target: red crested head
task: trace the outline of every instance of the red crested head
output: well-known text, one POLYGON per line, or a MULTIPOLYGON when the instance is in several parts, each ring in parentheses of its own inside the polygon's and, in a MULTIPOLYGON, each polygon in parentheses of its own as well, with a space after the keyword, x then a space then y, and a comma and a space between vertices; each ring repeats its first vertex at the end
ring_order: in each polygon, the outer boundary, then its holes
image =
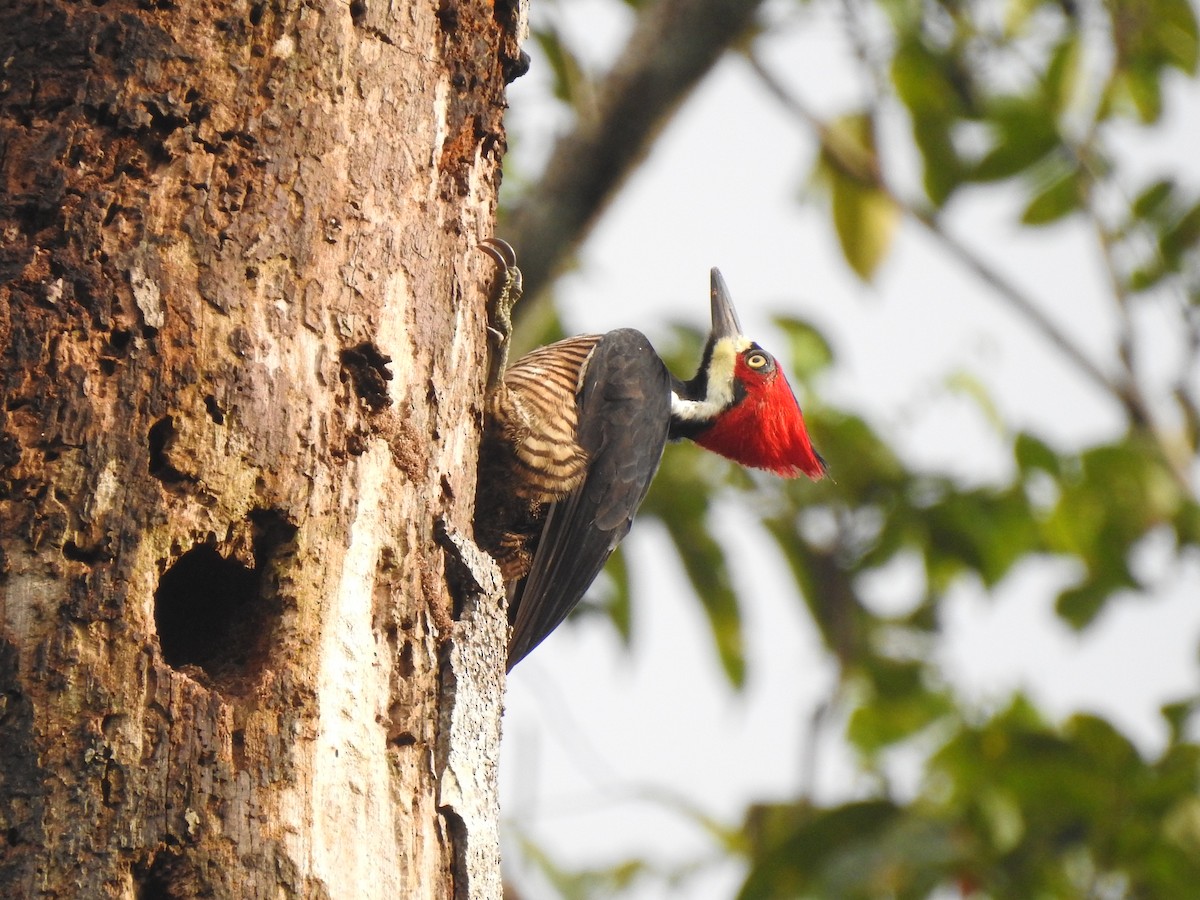
POLYGON ((776 359, 756 344, 743 336, 724 281, 715 268, 712 272, 712 312, 713 328, 700 373, 687 386, 690 396, 676 395, 673 402, 674 431, 680 436, 686 436, 707 449, 748 467, 764 469, 788 478, 803 474, 816 481, 826 473, 825 462, 813 447, 797 400, 776 359))
POLYGON ((699 445, 748 467, 765 469, 785 477, 794 477, 803 474, 815 480, 825 475, 825 463, 813 447, 798 403, 786 378, 773 357, 751 343, 747 349, 736 354, 733 376, 737 384, 733 392, 735 402, 693 439, 699 445))

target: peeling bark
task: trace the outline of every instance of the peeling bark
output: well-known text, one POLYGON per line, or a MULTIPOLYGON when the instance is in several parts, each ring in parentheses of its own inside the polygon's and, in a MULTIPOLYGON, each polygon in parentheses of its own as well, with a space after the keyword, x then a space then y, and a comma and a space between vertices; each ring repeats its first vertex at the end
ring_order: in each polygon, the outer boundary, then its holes
POLYGON ((502 82, 519 64, 517 8, 476 2, 132 0, 81 4, 45 0, 0 9, 0 483, 0 894, 36 897, 499 897, 496 792, 505 626, 496 568, 469 543, 484 367, 484 289, 493 273, 476 240, 490 233, 502 151, 502 82))

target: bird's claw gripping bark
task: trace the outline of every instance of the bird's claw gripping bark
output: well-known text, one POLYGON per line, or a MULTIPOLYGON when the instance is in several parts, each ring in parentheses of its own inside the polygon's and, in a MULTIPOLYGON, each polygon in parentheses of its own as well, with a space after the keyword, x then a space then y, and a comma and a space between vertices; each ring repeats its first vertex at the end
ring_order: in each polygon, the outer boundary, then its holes
POLYGON ((512 310, 523 294, 522 275, 516 264, 516 254, 510 244, 498 238, 486 238, 480 242, 479 248, 493 259, 500 268, 500 283, 489 307, 488 332, 494 346, 488 380, 488 390, 494 389, 498 384, 506 368, 509 345, 512 329, 512 310))
POLYGON ((490 313, 489 331, 493 334, 498 342, 506 342, 512 333, 511 312, 523 294, 521 270, 516 266, 515 250, 506 242, 496 238, 486 238, 480 242, 480 248, 496 262, 500 269, 501 278, 499 288, 492 302, 490 313))

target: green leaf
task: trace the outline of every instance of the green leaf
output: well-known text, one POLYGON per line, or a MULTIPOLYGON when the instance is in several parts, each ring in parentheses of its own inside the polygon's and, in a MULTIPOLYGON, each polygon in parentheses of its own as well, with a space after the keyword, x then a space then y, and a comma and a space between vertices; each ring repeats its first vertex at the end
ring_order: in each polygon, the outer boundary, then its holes
POLYGON ((925 510, 923 521, 927 530, 926 557, 931 582, 938 588, 946 587, 948 578, 963 568, 976 572, 987 586, 993 585, 1006 575, 1016 561, 1039 546, 1040 536, 1025 494, 1019 487, 1013 487, 1001 492, 982 490, 952 493, 925 510))
POLYGON ((952 56, 942 51, 935 51, 922 38, 909 34, 897 48, 892 61, 891 75, 897 94, 915 117, 949 119, 966 115, 970 93, 966 88, 959 65, 952 56))
POLYGON ((986 387, 978 377, 966 369, 957 369, 946 376, 945 385, 951 391, 971 400, 997 432, 1003 432, 1005 426, 999 410, 986 387))
POLYGON ((924 166, 923 186, 932 204, 937 208, 944 206, 956 189, 966 181, 969 173, 968 167, 962 160, 956 149, 951 136, 951 130, 949 121, 933 118, 926 119, 914 117, 913 122, 915 141, 922 155, 924 166))
POLYGON ((1042 6, 1042 0, 1009 0, 1005 3, 1004 26, 1005 34, 1010 37, 1024 33, 1035 12, 1042 6))
POLYGON ((1161 714, 1168 724, 1171 734, 1171 743, 1176 744, 1187 742, 1187 730, 1200 708, 1200 696, 1195 696, 1184 700, 1166 704, 1161 707, 1161 714))
POLYGON ((1139 68, 1120 72, 1113 78, 1113 86, 1118 98, 1123 100, 1144 124, 1150 124, 1158 121, 1162 111, 1162 101, 1158 70, 1139 68))
POLYGON ((1164 211, 1171 209, 1171 201, 1176 189, 1175 179, 1165 178, 1156 181, 1140 192, 1132 206, 1132 211, 1137 217, 1149 219, 1156 218, 1164 211))
POLYGON ((1079 585, 1062 591, 1056 600, 1055 606, 1056 614, 1077 631, 1082 630, 1094 621, 1119 585, 1111 582, 1103 582, 1090 579, 1079 585))
POLYGON ((1200 546, 1200 504, 1189 498, 1184 498, 1178 511, 1174 518, 1173 523, 1177 541, 1181 545, 1200 546))
POLYGON ((1034 196, 1024 211, 1021 221, 1026 225, 1039 226, 1053 223, 1080 209, 1082 204, 1082 192, 1078 170, 1070 170, 1061 173, 1042 186, 1034 196))
POLYGON ((1023 473, 1039 470, 1056 477, 1061 476, 1062 466, 1059 455, 1047 444, 1040 439, 1028 432, 1022 432, 1017 435, 1014 445, 1014 453, 1017 464, 1023 473))
POLYGON ((844 257, 854 272, 865 281, 870 281, 890 247, 899 218, 899 211, 894 201, 879 183, 872 122, 869 116, 857 114, 841 117, 831 124, 814 172, 814 180, 828 186, 835 229, 844 257))
POLYGON ((847 726, 847 738, 869 757, 899 742, 910 739, 955 710, 953 702, 945 693, 930 689, 925 683, 925 664, 921 662, 898 661, 874 659, 858 681, 867 691, 854 710, 847 726))
POLYGON ((769 533, 774 537, 783 553, 815 624, 825 644, 844 666, 849 667, 860 659, 864 651, 863 611, 857 601, 849 574, 830 554, 809 548, 795 531, 792 522, 772 518, 764 521, 769 533))
POLYGON ((1177 269, 1183 256, 1187 253, 1196 252, 1200 241, 1200 203, 1197 203, 1181 215, 1162 235, 1160 241, 1160 250, 1167 262, 1173 269, 1177 269))
POLYGON ((1144 267, 1137 269, 1129 275, 1128 284, 1131 291, 1135 292, 1143 292, 1151 289, 1162 282, 1169 272, 1160 257, 1144 267))
POLYGON ((990 128, 994 144, 972 169, 971 178, 981 181, 992 181, 1005 179, 1025 171, 1060 146, 1061 142, 1055 119, 1055 113, 1045 96, 1038 92, 1028 96, 1010 96, 994 99, 988 105, 984 121, 990 128))
POLYGON ((1156 0, 1152 27, 1155 40, 1160 52, 1162 62, 1194 77, 1200 64, 1200 31, 1194 6, 1186 0, 1156 0))
POLYGON ((1071 108, 1077 96, 1081 72, 1081 60, 1083 56, 1083 43, 1077 30, 1072 29, 1060 43, 1055 47, 1046 70, 1044 90, 1051 110, 1056 116, 1060 116, 1071 108))
POLYGON ((844 257, 854 272, 864 281, 871 280, 890 247, 899 215, 893 200, 883 191, 868 187, 839 174, 833 181, 832 198, 834 223, 844 257))
POLYGON ((898 46, 893 58, 891 70, 893 84, 899 97, 909 110, 915 142, 922 156, 924 188, 933 204, 940 208, 963 181, 965 174, 965 167, 954 145, 952 131, 958 119, 969 116, 968 108, 973 105, 972 93, 955 60, 944 53, 933 51, 921 38, 909 34, 898 46))

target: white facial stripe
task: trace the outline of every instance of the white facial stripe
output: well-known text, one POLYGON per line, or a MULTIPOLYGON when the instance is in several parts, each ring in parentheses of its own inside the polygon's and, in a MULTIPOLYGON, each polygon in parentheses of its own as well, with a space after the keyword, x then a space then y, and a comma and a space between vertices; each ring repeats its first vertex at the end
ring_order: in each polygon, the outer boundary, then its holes
POLYGON ((735 365, 738 354, 749 348, 752 342, 744 337, 739 336, 732 338, 723 338, 716 343, 709 363, 705 398, 699 401, 684 399, 672 393, 672 414, 675 418, 690 421, 706 421, 714 418, 730 406, 732 402, 735 365))
POLYGON ((687 421, 707 421, 714 418, 724 409, 724 405, 714 404, 707 400, 701 401, 688 400, 680 397, 672 392, 671 405, 671 411, 673 419, 687 421))

